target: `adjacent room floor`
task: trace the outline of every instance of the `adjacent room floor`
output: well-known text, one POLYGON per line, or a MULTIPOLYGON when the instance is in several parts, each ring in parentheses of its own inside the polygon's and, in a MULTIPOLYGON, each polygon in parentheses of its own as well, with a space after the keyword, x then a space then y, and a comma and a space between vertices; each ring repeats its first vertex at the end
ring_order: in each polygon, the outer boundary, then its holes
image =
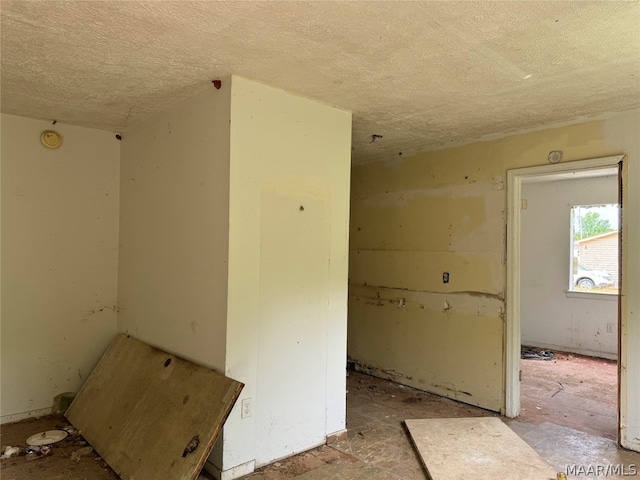
POLYGON ((613 440, 617 439, 617 417, 618 367, 615 361, 557 352, 553 360, 521 360, 522 373, 521 392, 521 414, 518 421, 537 424, 549 422, 613 440))
MULTIPOLYGON (((348 432, 345 437, 328 446, 323 446, 267 466, 248 476, 243 480, 318 480, 322 479, 359 480, 423 480, 427 478, 402 422, 410 418, 436 418, 470 416, 499 416, 494 413, 355 372, 348 372, 347 412, 348 432)), ((516 420, 503 420, 559 472, 573 465, 621 465, 628 469, 632 465, 640 466, 640 454, 617 449, 614 439, 616 411, 615 394, 606 387, 616 380, 616 364, 611 362, 559 355, 555 362, 522 361, 523 373, 527 381, 523 382, 522 416, 516 420), (588 392, 593 385, 604 395, 600 400, 593 400, 588 392), (578 373, 581 369, 588 376, 583 378, 578 373), (613 401, 603 400, 613 393, 613 401)), ((77 463, 70 459, 71 453, 82 446, 70 444, 55 448, 52 456, 26 462, 24 456, 2 460, 2 479, 28 480, 34 478, 112 480, 117 478, 95 453, 82 457, 77 463)), ((60 423, 61 417, 25 421, 2 427, 2 445, 17 444, 33 433, 51 428, 60 423)), ((569 476, 567 478, 606 478, 593 476, 569 476)), ((630 477, 612 475, 605 477, 622 479, 630 477)))

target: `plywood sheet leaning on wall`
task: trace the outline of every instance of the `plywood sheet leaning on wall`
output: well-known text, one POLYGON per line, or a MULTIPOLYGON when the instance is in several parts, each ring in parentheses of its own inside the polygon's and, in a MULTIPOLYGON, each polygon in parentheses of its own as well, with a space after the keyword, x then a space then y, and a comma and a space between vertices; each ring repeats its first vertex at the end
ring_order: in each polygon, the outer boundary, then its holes
POLYGON ((68 419, 123 480, 140 480, 165 478, 175 480, 196 479, 237 398, 244 385, 217 372, 171 355, 128 336, 118 335, 111 344, 65 414, 68 419))
POLYGON ((556 480, 556 472, 522 439, 498 418, 492 417, 478 417, 474 418, 459 418, 404 420, 423 464, 432 480, 492 480, 496 479, 523 480, 556 480))

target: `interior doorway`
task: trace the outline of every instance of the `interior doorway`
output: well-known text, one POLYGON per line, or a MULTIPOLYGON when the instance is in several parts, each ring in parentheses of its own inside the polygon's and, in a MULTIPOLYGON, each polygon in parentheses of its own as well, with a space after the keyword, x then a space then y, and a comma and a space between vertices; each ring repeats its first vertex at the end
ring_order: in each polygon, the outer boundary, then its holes
POLYGON ((618 311, 617 306, 619 245, 618 168, 613 167, 575 173, 571 178, 542 176, 522 185, 521 220, 521 306, 520 310, 522 355, 521 398, 520 420, 537 424, 546 421, 615 440, 617 436, 617 403, 618 311))
MULTIPOLYGON (((523 296, 523 281, 531 255, 527 253, 525 237, 530 239, 526 220, 528 201, 523 192, 528 193, 528 185, 542 184, 552 189, 562 187, 561 183, 578 179, 597 178, 614 175, 618 199, 622 204, 622 192, 620 188, 622 177, 623 155, 513 170, 508 172, 508 212, 507 227, 508 231, 507 252, 507 317, 505 403, 505 414, 510 417, 519 416, 521 409, 521 346, 531 333, 526 327, 523 332, 524 302, 535 305, 548 304, 543 288, 537 292, 539 298, 530 298, 530 285, 526 285, 526 292, 523 296)), ((555 346, 574 341, 569 350, 582 349, 588 355, 598 353, 597 337, 584 324, 577 329, 566 325, 557 331, 563 332, 555 335, 550 329, 554 324, 548 313, 538 309, 537 315, 542 315, 553 323, 546 325, 546 334, 539 343, 539 347, 555 346), (577 330, 582 330, 584 334, 595 338, 595 343, 591 344, 583 339, 570 338, 577 330)), ((551 258, 546 259, 536 258, 534 262, 552 264, 559 268, 568 270, 563 273, 566 283, 560 292, 566 303, 585 300, 581 298, 570 298, 574 272, 568 267, 574 263, 565 261, 573 254, 574 246, 565 240, 566 250, 555 255, 564 256, 566 260, 557 265, 557 259, 551 258)), ((616 294, 608 299, 611 318, 608 322, 617 326, 613 340, 614 350, 612 357, 625 354, 620 349, 620 329, 622 320, 620 314, 620 296, 616 294)), ((619 395, 626 379, 615 364, 614 371, 618 386, 616 394, 615 437, 619 439, 620 425, 619 417, 625 413, 620 407, 619 395)), ((623 261, 622 243, 618 242, 619 260, 623 261)), ((560 381, 556 386, 559 394, 563 388, 560 381)), ((591 298, 591 301, 602 303, 602 299, 591 298)), ((620 229, 625 225, 620 217, 620 229)), ((593 294, 575 293, 588 297, 593 294)), ((546 192, 547 197, 552 198, 553 194, 546 192)), ((606 321, 603 333, 607 333, 606 321)), ((538 279, 539 284, 545 279, 538 279)))

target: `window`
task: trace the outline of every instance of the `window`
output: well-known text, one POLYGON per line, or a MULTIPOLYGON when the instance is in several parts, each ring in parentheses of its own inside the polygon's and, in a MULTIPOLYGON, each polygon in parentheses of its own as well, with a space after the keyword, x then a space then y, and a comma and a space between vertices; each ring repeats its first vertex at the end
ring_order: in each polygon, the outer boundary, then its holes
POLYGON ((602 204, 600 205, 583 205, 573 206, 571 210, 571 237, 572 249, 569 291, 611 294, 617 294, 619 286, 618 258, 619 250, 619 204, 602 204))

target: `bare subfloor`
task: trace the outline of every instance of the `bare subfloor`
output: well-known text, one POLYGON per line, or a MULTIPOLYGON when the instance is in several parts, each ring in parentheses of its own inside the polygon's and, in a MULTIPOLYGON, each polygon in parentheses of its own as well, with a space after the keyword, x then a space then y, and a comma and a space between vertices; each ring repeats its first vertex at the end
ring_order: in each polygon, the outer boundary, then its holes
POLYGON ((536 424, 549 422, 613 440, 617 439, 617 401, 618 367, 615 361, 562 353, 556 353, 554 360, 547 361, 535 360, 521 360, 522 373, 521 392, 521 414, 518 421, 536 424))
MULTIPOLYGON (((347 414, 348 434, 329 446, 323 446, 269 465, 243 478, 247 480, 316 480, 325 479, 356 480, 423 480, 427 478, 403 425, 403 420, 413 418, 436 418, 470 416, 499 416, 494 413, 355 372, 348 372, 347 414)), ((555 363, 532 360, 523 361, 522 416, 516 420, 505 419, 506 423, 558 471, 565 471, 568 465, 622 465, 628 474, 631 464, 640 467, 640 454, 618 449, 610 433, 600 432, 600 424, 608 426, 612 414, 615 437, 615 388, 612 404, 607 395, 595 401, 586 386, 597 385, 596 390, 608 394, 612 370, 614 386, 616 379, 616 365, 612 362, 590 363, 582 357, 560 358, 555 363), (578 376, 579 366, 586 372, 586 377, 578 376), (580 424, 581 419, 587 419, 587 424, 580 424)), ((20 480, 42 479, 63 480, 113 480, 117 478, 95 453, 82 458, 77 463, 70 460, 71 452, 79 448, 71 439, 68 446, 56 446, 52 456, 28 462, 21 456, 2 461, 2 478, 20 480)), ((60 417, 48 417, 36 420, 29 420, 2 427, 2 445, 24 446, 24 440, 31 434, 58 426, 65 420, 60 417)), ((605 478, 583 474, 567 478, 605 478)), ((625 479, 631 477, 610 475, 606 478, 625 479)))
MULTIPOLYGON (((640 472, 640 454, 618 449, 615 444, 617 367, 615 362, 560 354, 556 361, 523 360, 522 415, 516 420, 502 419, 559 472, 575 471, 578 475, 568 475, 569 479, 599 478, 628 479, 633 465, 640 472), (596 476, 572 468, 581 466, 598 468, 599 465, 625 469, 626 475, 596 476)), ((428 478, 421 465, 402 422, 406 419, 475 416, 499 416, 491 412, 354 372, 349 372, 347 403, 347 436, 329 446, 323 446, 269 465, 247 476, 242 480, 317 480, 324 479, 357 480, 423 480, 428 478)))

